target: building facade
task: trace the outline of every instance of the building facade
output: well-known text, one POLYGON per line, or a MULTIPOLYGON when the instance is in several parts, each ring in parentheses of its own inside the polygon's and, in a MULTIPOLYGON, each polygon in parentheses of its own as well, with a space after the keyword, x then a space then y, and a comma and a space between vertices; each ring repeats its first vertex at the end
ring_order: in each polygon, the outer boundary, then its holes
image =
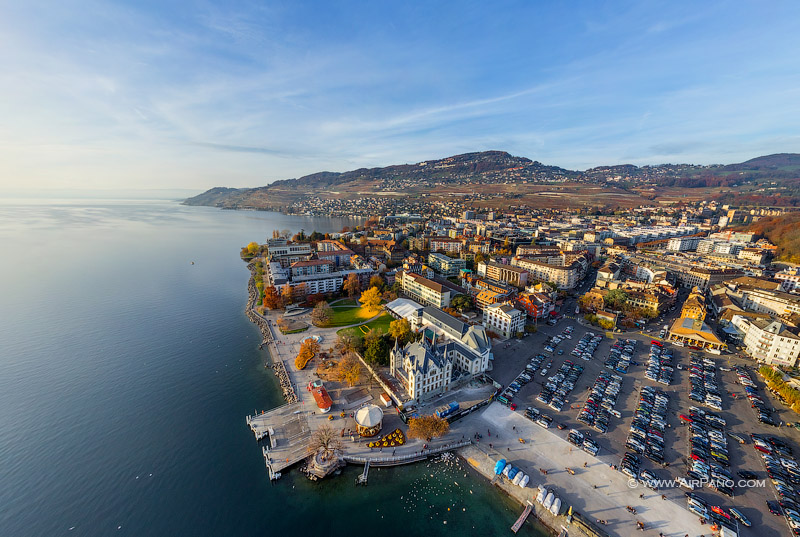
POLYGON ((800 338, 796 331, 792 331, 780 321, 768 319, 748 318, 741 315, 734 315, 731 322, 743 336, 742 341, 749 355, 760 362, 773 365, 792 367, 796 365, 800 351, 800 338))
POLYGON ((440 284, 416 274, 409 272, 402 272, 401 284, 403 293, 414 300, 422 304, 439 308, 450 307, 451 292, 440 284))
POLYGON ((489 305, 484 310, 484 317, 483 324, 487 329, 501 336, 502 338, 507 339, 524 332, 526 314, 507 303, 489 305))

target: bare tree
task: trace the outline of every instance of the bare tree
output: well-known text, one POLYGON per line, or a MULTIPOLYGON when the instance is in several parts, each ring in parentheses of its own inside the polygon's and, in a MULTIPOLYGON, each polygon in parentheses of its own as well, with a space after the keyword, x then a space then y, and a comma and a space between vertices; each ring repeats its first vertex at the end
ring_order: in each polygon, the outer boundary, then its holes
POLYGON ((308 445, 307 449, 310 454, 315 454, 321 451, 322 459, 326 460, 330 457, 335 455, 337 451, 342 451, 342 445, 340 437, 328 424, 322 424, 312 435, 308 445))

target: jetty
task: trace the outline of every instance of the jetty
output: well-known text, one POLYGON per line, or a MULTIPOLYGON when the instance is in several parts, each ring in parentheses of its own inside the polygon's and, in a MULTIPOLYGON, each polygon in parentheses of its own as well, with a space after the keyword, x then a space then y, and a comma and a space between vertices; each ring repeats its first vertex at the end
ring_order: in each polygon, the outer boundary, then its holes
POLYGON ((512 525, 511 530, 516 534, 530 514, 533 506, 531 502, 527 500, 526 505, 524 510, 515 523, 512 525))
POLYGON ((302 403, 298 402, 284 405, 280 407, 246 417, 246 422, 258 441, 268 440, 262 447, 262 453, 271 479, 278 479, 282 470, 299 462, 308 457, 307 448, 312 432, 302 403))

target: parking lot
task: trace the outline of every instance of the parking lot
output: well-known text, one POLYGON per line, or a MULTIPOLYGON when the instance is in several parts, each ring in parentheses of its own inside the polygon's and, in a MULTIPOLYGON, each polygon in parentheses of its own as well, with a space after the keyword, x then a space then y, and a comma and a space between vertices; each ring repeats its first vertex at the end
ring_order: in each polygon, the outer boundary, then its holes
MULTIPOLYGON (((713 412, 726 421, 726 433, 737 433, 746 439, 745 445, 729 437, 727 444, 731 473, 737 483, 731 498, 704 486, 694 492, 710 506, 735 507, 752 523, 753 528, 739 527, 742 534, 758 531, 767 535, 791 535, 784 518, 768 513, 766 500, 777 501, 775 489, 765 471, 760 452, 754 449, 751 433, 773 436, 788 442, 800 454, 800 431, 790 427, 772 427, 759 422, 732 367, 738 365, 747 365, 762 398, 777 411, 771 413, 776 423, 798 420, 797 415, 779 403, 767 392, 751 361, 733 356, 715 356, 704 353, 716 366, 716 379, 721 392, 722 410, 717 411, 689 398, 690 390, 689 373, 690 349, 670 346, 674 365, 680 364, 683 369, 675 369, 672 382, 668 387, 645 378, 651 337, 636 333, 626 333, 617 337, 638 340, 628 373, 614 373, 623 377, 615 409, 621 417, 609 416, 607 432, 601 433, 576 420, 600 372, 610 373, 604 363, 615 340, 603 337, 591 360, 587 361, 569 354, 586 331, 605 336, 604 332, 583 327, 575 320, 564 318, 555 326, 539 325, 539 331, 520 341, 513 340, 507 348, 502 344, 495 345, 495 360, 491 376, 505 386, 512 382, 536 354, 545 354, 542 368, 552 361, 549 373, 543 377, 538 370, 512 399, 523 416, 527 407, 532 407, 553 418, 551 430, 566 439, 570 429, 576 429, 600 445, 598 457, 609 464, 620 465, 643 384, 661 390, 669 398, 663 445, 663 466, 641 456, 641 468, 652 471, 658 479, 664 480, 685 477, 689 466, 689 428, 679 419, 680 414, 688 415, 691 406, 713 412), (564 364, 565 359, 584 368, 560 412, 536 400, 548 378, 564 364), (572 339, 564 339, 552 353, 542 350, 548 337, 562 332, 566 326, 573 326, 572 339), (764 486, 738 486, 740 470, 755 472, 758 480, 764 480, 764 486), (558 424, 566 426, 562 431, 555 428, 558 424)), ((669 500, 687 506, 684 490, 676 487, 660 490, 669 500)))

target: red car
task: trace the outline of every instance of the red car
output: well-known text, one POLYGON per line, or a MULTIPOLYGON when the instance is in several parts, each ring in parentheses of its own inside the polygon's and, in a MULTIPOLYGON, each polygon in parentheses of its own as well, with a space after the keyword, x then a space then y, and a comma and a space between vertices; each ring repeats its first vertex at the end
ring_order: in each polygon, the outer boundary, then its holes
POLYGON ((683 414, 680 414, 679 417, 682 421, 688 422, 690 423, 693 421, 692 418, 683 414))
POLYGON ((509 406, 509 408, 513 411, 515 411, 517 407, 518 406, 514 403, 511 403, 509 406))
POLYGON ((769 449, 759 445, 754 445, 754 448, 764 453, 771 454, 771 450, 769 450, 769 449))
POLYGON ((661 342, 654 340, 652 340, 651 343, 651 345, 656 345, 660 347, 663 347, 663 344, 661 342))

